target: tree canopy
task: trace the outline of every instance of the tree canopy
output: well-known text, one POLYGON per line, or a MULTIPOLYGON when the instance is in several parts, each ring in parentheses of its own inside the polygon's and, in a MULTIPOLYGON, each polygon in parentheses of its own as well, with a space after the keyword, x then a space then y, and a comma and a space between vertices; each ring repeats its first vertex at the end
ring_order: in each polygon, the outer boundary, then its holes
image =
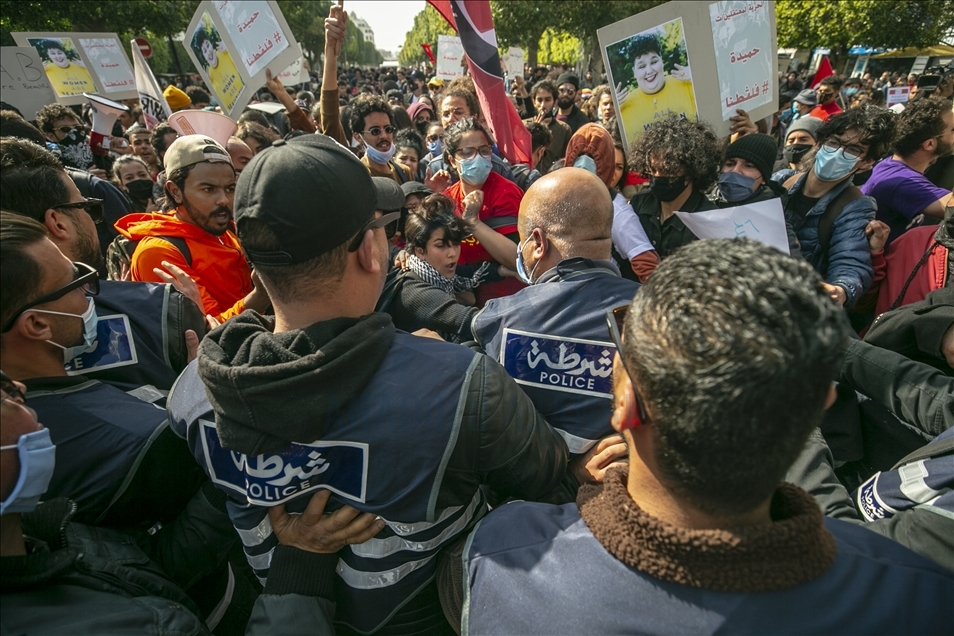
POLYGON ((456 35, 454 30, 433 7, 428 4, 422 11, 415 16, 413 27, 406 35, 404 44, 398 56, 399 63, 407 65, 428 62, 430 61, 423 49, 421 44, 429 44, 436 56, 438 35, 456 35))

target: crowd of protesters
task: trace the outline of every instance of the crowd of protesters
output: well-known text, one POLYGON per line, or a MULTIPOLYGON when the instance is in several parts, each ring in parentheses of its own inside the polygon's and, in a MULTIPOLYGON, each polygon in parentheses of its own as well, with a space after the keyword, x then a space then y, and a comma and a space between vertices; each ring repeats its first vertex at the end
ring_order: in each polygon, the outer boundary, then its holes
MULTIPOLYGON (((724 139, 706 121, 660 120, 626 148, 621 137, 611 88, 592 73, 540 66, 509 82, 508 95, 532 139, 532 161, 512 164, 502 156, 469 76, 446 82, 420 70, 338 67, 348 14, 337 4, 326 19, 323 71, 293 91, 272 74, 226 138, 180 133, 167 122, 148 130, 136 100, 115 120, 110 153, 93 152, 88 109, 49 104, 32 117, 4 103, 0 112, 0 398, 0 581, 0 624, 4 633, 334 634, 575 633, 952 633, 954 624, 954 71, 823 79, 815 88, 798 72, 780 76, 778 112, 758 122, 739 109, 724 139), (776 199, 784 212, 789 254, 746 240, 699 240, 675 213, 708 211, 776 199), (911 99, 900 108, 884 108, 887 87, 911 86, 911 99)), ((204 87, 168 85, 163 95, 173 111, 218 110, 204 87)))

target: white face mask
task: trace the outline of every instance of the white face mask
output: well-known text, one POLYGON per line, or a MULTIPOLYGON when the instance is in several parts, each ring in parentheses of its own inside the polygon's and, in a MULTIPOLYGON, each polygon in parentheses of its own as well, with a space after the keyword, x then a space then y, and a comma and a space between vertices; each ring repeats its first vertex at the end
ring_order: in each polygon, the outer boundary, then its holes
POLYGON ((66 347, 51 340, 45 341, 64 350, 64 363, 67 363, 77 357, 90 348, 96 343, 98 322, 98 317, 95 311, 95 304, 92 297, 88 297, 88 308, 82 315, 46 310, 36 309, 32 310, 41 313, 45 313, 79 318, 83 320, 84 326, 84 344, 70 347, 66 347))

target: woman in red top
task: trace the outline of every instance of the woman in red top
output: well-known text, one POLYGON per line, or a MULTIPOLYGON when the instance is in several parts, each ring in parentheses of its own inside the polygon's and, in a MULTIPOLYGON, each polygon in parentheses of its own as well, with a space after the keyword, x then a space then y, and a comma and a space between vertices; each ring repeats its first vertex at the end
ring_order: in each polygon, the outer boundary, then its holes
MULTIPOLYGON (((516 268, 517 217, 523 192, 519 187, 491 170, 492 137, 488 130, 474 118, 464 118, 449 126, 444 133, 444 160, 460 177, 459 181, 445 190, 444 194, 454 202, 456 214, 463 217, 473 225, 473 235, 462 241, 459 266, 493 260, 513 272, 516 268)), ((478 305, 482 306, 487 300, 512 294, 525 286, 517 278, 509 276, 498 282, 485 282, 476 290, 478 305)))

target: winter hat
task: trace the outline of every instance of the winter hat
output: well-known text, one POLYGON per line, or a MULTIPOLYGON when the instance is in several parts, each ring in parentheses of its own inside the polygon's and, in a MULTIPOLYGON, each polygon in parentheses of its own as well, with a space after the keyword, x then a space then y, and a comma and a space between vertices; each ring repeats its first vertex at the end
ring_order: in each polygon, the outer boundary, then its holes
POLYGON ((817 132, 818 130, 824 122, 820 118, 804 116, 798 119, 786 130, 786 139, 792 133, 798 131, 805 131, 812 136, 813 139, 817 141, 817 132))
POLYGON ((773 168, 778 152, 778 146, 774 138, 770 135, 758 133, 743 136, 728 146, 725 157, 726 159, 735 158, 741 158, 755 165, 766 183, 770 180, 773 168))
POLYGON ((163 95, 172 111, 176 111, 188 108, 193 104, 186 93, 175 86, 171 84, 163 91, 163 95))
POLYGON ((793 101, 809 106, 817 106, 817 98, 814 89, 804 89, 795 97, 793 101))

